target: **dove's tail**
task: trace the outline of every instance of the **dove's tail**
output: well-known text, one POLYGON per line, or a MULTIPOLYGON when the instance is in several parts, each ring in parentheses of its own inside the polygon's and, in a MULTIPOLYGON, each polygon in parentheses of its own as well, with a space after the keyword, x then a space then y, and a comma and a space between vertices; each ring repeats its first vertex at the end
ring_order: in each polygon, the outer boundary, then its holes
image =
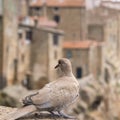
POLYGON ((9 114, 4 118, 0 119, 1 120, 15 120, 19 118, 23 117, 31 113, 36 111, 36 107, 32 105, 28 105, 30 106, 26 106, 21 108, 17 110, 13 113, 9 114))

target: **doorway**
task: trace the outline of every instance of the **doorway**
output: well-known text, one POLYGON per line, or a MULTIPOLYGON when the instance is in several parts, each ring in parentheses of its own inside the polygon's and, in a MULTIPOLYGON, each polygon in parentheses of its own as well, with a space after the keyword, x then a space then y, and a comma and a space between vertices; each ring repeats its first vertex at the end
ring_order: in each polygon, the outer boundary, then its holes
POLYGON ((82 78, 82 68, 80 67, 79 66, 76 70, 76 77, 78 78, 82 78))

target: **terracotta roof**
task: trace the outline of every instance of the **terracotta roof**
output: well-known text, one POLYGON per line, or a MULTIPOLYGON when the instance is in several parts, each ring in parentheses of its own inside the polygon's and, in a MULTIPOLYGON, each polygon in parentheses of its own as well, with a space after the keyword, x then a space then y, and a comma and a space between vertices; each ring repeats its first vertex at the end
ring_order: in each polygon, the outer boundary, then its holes
POLYGON ((92 46, 97 46, 101 44, 101 43, 90 40, 86 40, 82 41, 67 41, 63 43, 63 48, 68 49, 87 49, 91 47, 92 46))
MULTIPOLYGON (((85 0, 46 0, 46 5, 49 7, 84 7, 85 5, 85 0)), ((37 0, 33 2, 31 2, 30 6, 33 7, 39 7, 43 5, 44 4, 43 0, 37 0)))
POLYGON ((31 18, 34 20, 38 20, 38 26, 42 26, 51 27, 57 27, 57 23, 55 21, 51 20, 50 20, 46 17, 39 17, 35 16, 31 18))
MULTIPOLYGON (((50 20, 46 17, 39 17, 35 16, 31 17, 29 16, 27 17, 20 17, 19 19, 19 23, 21 23, 26 20, 29 21, 29 24, 34 25, 35 25, 35 20, 39 21, 38 22, 38 27, 57 27, 57 23, 55 21, 51 20, 50 20)), ((25 21, 24 23, 26 23, 25 21)))

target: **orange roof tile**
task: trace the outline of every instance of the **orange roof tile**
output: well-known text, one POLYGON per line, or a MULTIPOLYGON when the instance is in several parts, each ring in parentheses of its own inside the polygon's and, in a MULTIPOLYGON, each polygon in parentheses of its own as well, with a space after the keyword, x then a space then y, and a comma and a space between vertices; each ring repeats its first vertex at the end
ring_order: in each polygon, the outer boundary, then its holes
POLYGON ((100 42, 96 42, 91 40, 85 40, 83 41, 67 41, 63 43, 63 48, 68 49, 87 49, 91 47, 92 46, 97 46, 101 44, 100 42))
POLYGON ((53 20, 49 20, 48 18, 43 16, 43 17, 34 16, 32 17, 29 16, 25 17, 19 17, 18 19, 20 24, 21 23, 26 19, 29 19, 30 24, 29 22, 30 25, 31 23, 34 24, 35 24, 35 20, 39 21, 38 22, 38 27, 54 27, 52 28, 57 27, 58 24, 54 21, 53 20))
MULTIPOLYGON (((50 7, 84 7, 85 5, 85 0, 46 0, 46 5, 50 7)), ((30 6, 33 7, 39 7, 43 5, 44 4, 43 0, 37 0, 33 2, 31 2, 30 6)))
POLYGON ((46 17, 42 16, 44 17, 39 17, 35 16, 31 18, 34 20, 38 20, 38 26, 42 26, 51 27, 57 27, 57 23, 55 21, 51 20, 50 20, 46 17))

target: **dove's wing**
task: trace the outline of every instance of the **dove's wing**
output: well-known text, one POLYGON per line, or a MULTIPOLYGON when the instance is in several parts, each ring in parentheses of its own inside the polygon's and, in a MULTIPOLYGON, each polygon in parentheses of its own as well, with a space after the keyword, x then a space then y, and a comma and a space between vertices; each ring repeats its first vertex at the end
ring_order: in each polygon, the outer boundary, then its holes
POLYGON ((37 92, 37 94, 35 96, 31 97, 32 102, 40 108, 43 109, 47 108, 51 108, 52 107, 49 97, 50 92, 50 88, 46 87, 43 88, 37 92))
POLYGON ((74 83, 75 84, 71 79, 73 78, 70 77, 65 77, 63 78, 65 79, 61 78, 56 81, 50 83, 46 85, 43 89, 39 90, 38 94, 32 97, 32 99, 33 103, 37 104, 42 109, 53 108, 60 107, 65 104, 69 102, 67 101, 71 101, 76 97, 76 93, 77 93, 74 83))

